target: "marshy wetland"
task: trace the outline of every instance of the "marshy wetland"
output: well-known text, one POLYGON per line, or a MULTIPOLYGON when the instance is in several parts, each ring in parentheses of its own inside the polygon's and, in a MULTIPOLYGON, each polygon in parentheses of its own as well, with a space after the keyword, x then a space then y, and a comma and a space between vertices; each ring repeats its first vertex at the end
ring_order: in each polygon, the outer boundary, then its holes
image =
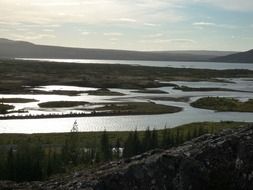
POLYGON ((233 98, 239 101, 247 101, 252 97, 253 91, 253 64, 251 69, 239 69, 227 70, 179 68, 129 65, 123 64, 81 64, 17 60, 2 60, 0 66, 0 109, 2 113, 0 117, 0 132, 5 133, 32 133, 69 132, 73 123, 77 119, 81 131, 100 131, 105 129, 111 131, 140 130, 145 130, 148 126, 160 129, 165 126, 172 127, 193 122, 210 121, 240 121, 253 122, 250 111, 243 112, 239 110, 222 110, 218 113, 213 110, 203 109, 192 106, 193 102, 206 97, 222 97, 233 98))

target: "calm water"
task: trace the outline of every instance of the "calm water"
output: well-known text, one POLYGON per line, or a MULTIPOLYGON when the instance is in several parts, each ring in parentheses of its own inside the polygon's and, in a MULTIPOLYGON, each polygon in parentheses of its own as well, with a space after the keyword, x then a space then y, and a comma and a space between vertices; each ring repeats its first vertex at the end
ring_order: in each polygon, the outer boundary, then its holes
MULTIPOLYGON (((193 82, 175 81, 174 84, 183 85, 191 87, 215 87, 228 88, 236 90, 249 91, 247 92, 227 92, 223 91, 215 92, 183 92, 180 90, 175 90, 171 87, 163 87, 158 89, 168 92, 170 94, 147 94, 137 93, 130 89, 126 90, 118 89, 110 89, 127 94, 124 96, 115 97, 107 96, 91 96, 84 93, 78 96, 48 95, 0 95, 0 98, 4 97, 5 98, 17 97, 24 98, 32 98, 36 99, 40 102, 55 101, 63 100, 68 101, 73 101, 104 102, 127 101, 147 101, 154 96, 163 97, 190 97, 190 102, 159 101, 155 101, 156 103, 176 106, 184 108, 182 112, 171 114, 135 116, 94 117, 80 118, 45 119, 13 120, 0 120, 0 133, 38 133, 61 132, 68 132, 70 131, 75 120, 78 122, 80 131, 100 131, 105 129, 109 131, 120 131, 133 130, 136 128, 139 130, 143 130, 148 127, 160 129, 166 125, 168 127, 174 127, 183 124, 202 121, 226 121, 230 120, 235 121, 242 121, 253 122, 252 113, 222 112, 217 112, 209 110, 199 109, 191 107, 189 103, 201 97, 212 96, 221 96, 232 97, 243 100, 246 100, 253 97, 253 84, 252 79, 229 79, 229 83, 219 82, 193 82)), ((75 111, 78 112, 76 108, 56 109, 42 109, 38 107, 37 102, 33 103, 13 104, 17 109, 25 109, 29 111, 29 114, 56 113, 67 113, 75 111)), ((95 90, 95 88, 89 88, 62 86, 43 86, 38 88, 45 91, 60 90, 75 90, 80 91, 91 90, 95 90)))
POLYGON ((139 61, 119 60, 100 60, 92 59, 94 60, 84 59, 34 59, 24 58, 21 60, 31 60, 42 61, 55 62, 76 63, 90 63, 111 64, 124 64, 135 65, 150 66, 163 67, 184 68, 208 69, 214 69, 218 70, 229 69, 246 69, 253 70, 253 64, 241 63, 229 63, 209 62, 190 62, 170 61, 139 61))

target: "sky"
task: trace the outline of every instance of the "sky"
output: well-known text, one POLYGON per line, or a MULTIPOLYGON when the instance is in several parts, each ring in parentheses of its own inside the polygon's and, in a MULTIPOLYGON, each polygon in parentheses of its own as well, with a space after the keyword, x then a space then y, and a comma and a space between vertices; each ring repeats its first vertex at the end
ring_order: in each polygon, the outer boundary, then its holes
POLYGON ((131 50, 155 51, 174 50, 212 50, 245 51, 253 48, 253 0, 0 0, 0 38, 5 38, 32 42, 38 44, 88 48, 120 49, 131 50))

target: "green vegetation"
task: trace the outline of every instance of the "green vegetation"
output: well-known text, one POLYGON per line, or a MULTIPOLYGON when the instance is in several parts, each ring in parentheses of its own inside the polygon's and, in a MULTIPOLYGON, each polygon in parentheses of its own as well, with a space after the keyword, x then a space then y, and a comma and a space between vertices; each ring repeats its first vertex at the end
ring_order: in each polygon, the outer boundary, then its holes
POLYGON ((148 99, 162 101, 168 101, 183 102, 189 102, 190 98, 191 97, 148 97, 148 99))
MULTIPOLYGON (((56 144, 54 145, 64 144, 65 141, 69 134, 70 133, 50 133, 46 134, 0 134, 0 145, 18 144, 22 144, 23 141, 39 142, 43 144, 56 144)), ((175 128, 167 129, 173 131, 177 129, 184 131, 184 132, 188 130, 192 131, 194 129, 207 128, 209 132, 217 132, 220 130, 228 128, 241 127, 248 125, 247 123, 239 122, 233 122, 225 121, 223 122, 206 122, 194 123, 183 125, 175 128)), ((80 141, 80 143, 85 145, 94 143, 95 145, 99 144, 99 140, 103 132, 79 132, 78 134, 80 141)), ((114 132, 107 132, 109 140, 111 144, 115 144, 118 138, 122 142, 126 140, 127 137, 130 132, 126 131, 122 131, 118 132, 116 131, 114 132)), ((162 138, 162 132, 165 130, 157 130, 158 134, 158 138, 162 138)), ((138 131, 139 137, 143 139, 144 131, 138 131)))
POLYGON ((74 107, 82 105, 86 105, 90 103, 87 102, 79 101, 53 101, 49 102, 46 102, 38 104, 41 108, 59 108, 70 107, 74 107))
POLYGON ((106 88, 102 88, 94 91, 87 91, 88 93, 88 95, 101 96, 122 96, 125 94, 118 92, 110 91, 110 90, 106 88))
POLYGON ((81 94, 81 93, 85 93, 85 91, 81 91, 69 90, 58 90, 48 91, 40 90, 36 90, 32 88, 28 88, 26 87, 21 90, 19 88, 18 91, 14 92, 11 93, 16 94, 20 93, 24 94, 28 94, 37 95, 37 94, 42 95, 60 95, 73 96, 77 96, 81 94), (20 90, 22 91, 21 92, 19 91, 20 90))
POLYGON ((169 94, 167 92, 160 90, 155 90, 144 89, 140 90, 133 91, 131 92, 138 93, 147 93, 150 94, 148 93, 155 94, 169 94))
POLYGON ((4 104, 0 103, 0 114, 7 114, 9 110, 14 109, 14 106, 6 104, 4 104))
POLYGON ((101 88, 112 88, 135 89, 152 88, 170 85, 172 84, 161 83, 158 81, 174 81, 172 80, 196 81, 205 80, 203 81, 213 80, 216 78, 223 78, 244 77, 253 78, 253 71, 247 70, 221 70, 199 69, 178 68, 160 67, 131 66, 127 65, 106 64, 83 64, 61 63, 53 63, 33 61, 2 60, 0 66, 0 93, 18 94, 27 93, 32 93, 30 86, 34 87, 48 85, 64 85, 79 86, 101 88))
POLYGON ((38 102, 38 101, 34 99, 20 98, 2 98, 0 101, 3 103, 25 103, 38 102))
MULTIPOLYGON (((73 96, 77 96, 81 94, 81 93, 85 93, 85 91, 76 91, 72 90, 74 91, 66 90, 54 90, 52 91, 47 92, 45 93, 52 94, 60 95, 73 96)), ((42 93, 42 94, 46 92, 45 91, 43 92, 42 93)))
POLYGON ((241 102, 238 100, 233 98, 219 97, 204 97, 206 98, 201 98, 191 104, 191 106, 199 108, 209 109, 218 111, 222 111, 241 112, 253 112, 253 99, 249 99, 249 100, 245 102, 241 102))
POLYGON ((70 170, 74 170, 81 167, 96 167, 98 164, 112 160, 116 160, 122 157, 127 158, 155 148, 169 148, 180 144, 191 139, 207 133, 214 133, 226 128, 241 127, 247 126, 247 123, 226 122, 214 123, 205 122, 203 123, 195 123, 169 129, 157 130, 150 130, 149 128, 145 131, 119 132, 78 132, 78 126, 76 121, 70 133, 48 134, 33 134, 29 135, 21 134, 0 134, 0 179, 3 180, 29 181, 34 180, 43 180, 54 174, 66 172, 70 170))
POLYGON ((179 90, 186 92, 199 91, 203 92, 202 91, 204 92, 209 91, 224 91, 239 92, 244 92, 246 91, 232 90, 234 89, 220 88, 196 88, 185 86, 177 86, 173 88, 179 90))
MULTIPOLYGON (((33 115, 19 116, 11 115, 7 115, 3 117, 0 117, 0 120, 17 119, 33 119, 50 118, 83 117, 109 116, 135 115, 146 115, 159 114, 174 113, 178 112, 182 110, 182 108, 173 106, 169 106, 160 104, 156 104, 152 102, 125 102, 119 103, 121 102, 115 103, 96 103, 92 104, 83 102, 65 102, 60 101, 58 102, 47 102, 39 104, 41 108, 56 108, 71 107, 83 105, 87 104, 88 107, 80 108, 76 108, 76 110, 83 111, 88 111, 91 113, 83 113, 85 112, 77 113, 72 112, 64 114, 63 113, 59 114, 49 114, 33 115), (89 107, 90 106, 99 106, 97 107, 89 107)), ((27 112, 24 110, 17 110, 19 111, 7 112, 10 113, 22 113, 27 112)))
POLYGON ((92 104, 87 102, 71 101, 56 101, 54 102, 47 102, 38 104, 40 107, 45 108, 55 108, 72 107, 84 105, 101 105, 101 107, 89 108, 79 108, 79 110, 84 110, 82 111, 88 110, 92 111, 94 116, 95 115, 97 111, 98 112, 108 113, 108 115, 126 115, 153 114, 174 113, 182 110, 182 109, 178 107, 170 106, 160 104, 156 104, 152 102, 128 102, 108 103, 100 103, 92 104))
POLYGON ((182 110, 181 108, 173 106, 169 106, 160 104, 158 104, 151 102, 120 102, 118 103, 105 103, 103 107, 99 107, 94 109, 96 111, 109 111, 113 113, 126 113, 127 115, 142 114, 154 114, 173 113, 178 112, 182 110))

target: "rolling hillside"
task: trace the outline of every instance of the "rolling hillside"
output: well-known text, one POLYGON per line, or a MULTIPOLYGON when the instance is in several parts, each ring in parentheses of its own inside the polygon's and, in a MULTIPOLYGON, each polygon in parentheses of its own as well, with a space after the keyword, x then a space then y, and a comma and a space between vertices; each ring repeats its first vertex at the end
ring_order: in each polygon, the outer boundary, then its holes
POLYGON ((253 63, 253 49, 245 52, 237 53, 225 56, 219 57, 212 59, 211 59, 212 61, 227 62, 231 62, 248 63, 253 63))
POLYGON ((121 50, 99 49, 77 48, 73 48, 54 46, 37 45, 32 43, 21 41, 16 41, 5 39, 0 39, 0 58, 32 58, 67 59, 96 59, 119 60, 139 60, 162 61, 207 61, 210 59, 220 56, 225 56, 234 52, 209 51, 158 51, 154 52, 134 51, 121 50))

